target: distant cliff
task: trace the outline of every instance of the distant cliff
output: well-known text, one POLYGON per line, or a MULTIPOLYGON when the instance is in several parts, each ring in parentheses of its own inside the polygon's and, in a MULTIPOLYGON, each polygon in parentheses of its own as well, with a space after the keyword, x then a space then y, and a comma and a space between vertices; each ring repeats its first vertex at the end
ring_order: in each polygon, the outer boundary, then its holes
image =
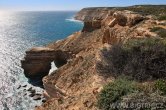
MULTIPOLYGON (((165 20, 159 20, 158 14, 164 18, 165 14, 165 6, 133 6, 131 7, 120 7, 122 8, 111 7, 85 8, 76 14, 75 19, 80 20, 84 22, 84 26, 82 30, 71 35, 65 39, 50 44, 45 48, 37 48, 29 51, 25 57, 26 61, 22 62, 24 66, 26 62, 29 64, 38 61, 45 73, 50 69, 50 62, 54 61, 55 63, 60 64, 62 62, 58 69, 49 75, 45 76, 43 80, 45 90, 44 94, 48 101, 41 106, 36 108, 36 110, 97 110, 98 108, 96 107, 97 97, 103 86, 109 82, 112 82, 115 77, 110 75, 110 76, 105 77, 105 74, 110 73, 108 69, 107 61, 103 62, 103 66, 105 64, 105 68, 99 67, 96 66, 98 62, 102 62, 105 58, 100 53, 105 49, 110 50, 112 46, 117 44, 124 43, 130 39, 137 39, 154 38, 163 39, 158 32, 153 32, 150 30, 154 27, 161 27, 164 29, 166 28, 166 24, 165 20), (48 66, 46 68, 41 64, 45 62, 48 66), (155 14, 151 14, 153 10, 150 9, 155 8, 155 14), (29 56, 34 57, 28 60, 29 56), (33 55, 29 55, 30 52, 33 55), (39 56, 41 58, 35 58, 39 56), (157 14, 156 10, 159 12, 157 14), (49 60, 44 60, 46 58, 49 60)), ((28 71, 35 68, 35 67, 28 66, 27 68, 22 67, 28 71)), ((34 74, 40 75, 40 71, 41 70, 37 69, 34 74)))
POLYGON ((99 7, 89 8, 85 8, 80 11, 76 14, 75 19, 81 20, 82 21, 86 21, 90 20, 94 18, 95 19, 104 19, 110 11, 113 12, 117 11, 128 10, 139 13, 139 14, 144 15, 157 15, 155 16, 160 17, 166 15, 166 5, 134 5, 136 6, 124 7, 99 7))
POLYGON ((102 7, 104 8, 100 7, 102 8, 85 8, 80 11, 76 14, 75 19, 79 20, 84 21, 84 22, 89 21, 93 19, 97 19, 102 20, 103 19, 108 15, 109 11, 113 9, 114 8, 106 8, 102 7))

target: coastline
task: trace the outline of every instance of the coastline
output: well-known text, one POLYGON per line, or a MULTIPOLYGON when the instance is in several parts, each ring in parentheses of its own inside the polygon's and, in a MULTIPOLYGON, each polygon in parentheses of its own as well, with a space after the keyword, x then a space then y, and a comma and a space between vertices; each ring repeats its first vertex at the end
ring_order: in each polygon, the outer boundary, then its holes
POLYGON ((75 22, 83 24, 83 22, 79 20, 77 20, 73 17, 66 19, 66 21, 73 22, 75 22))
MULTIPOLYGON (((102 68, 103 65, 107 63, 101 53, 104 49, 110 51, 112 46, 119 43, 123 43, 129 39, 137 39, 160 38, 156 33, 150 32, 150 28, 154 25, 161 26, 158 24, 158 21, 148 16, 142 15, 136 12, 133 12, 129 10, 125 10, 108 8, 88 8, 82 10, 78 12, 75 18, 78 20, 83 21, 84 25, 82 30, 74 33, 66 38, 49 44, 45 47, 35 47, 28 51, 25 57, 25 64, 23 68, 27 70, 30 73, 28 77, 40 75, 44 76, 43 81, 44 86, 45 90, 44 94, 47 99, 46 103, 44 103, 40 106, 34 109, 37 110, 46 110, 57 109, 78 110, 78 108, 84 109, 97 110, 96 104, 98 95, 103 88, 104 85, 114 81, 116 77, 110 76, 106 76, 110 70, 107 71, 108 67, 106 68, 102 68), (53 60, 58 69, 54 71, 48 75, 48 71, 50 70, 50 64, 53 60), (34 67, 33 63, 34 61, 38 64, 38 68, 32 68, 34 67), (102 62, 101 66, 98 67, 98 62, 102 62), (33 67, 27 66, 26 65, 32 64, 33 67), (47 65, 40 65, 45 64, 47 65)), ((70 20, 73 22, 76 20, 70 20)))
MULTIPOLYGON (((23 69, 21 68, 21 64, 20 60, 26 55, 25 51, 34 46, 42 46, 54 40, 64 38, 69 35, 73 32, 81 29, 82 26, 78 23, 66 22, 65 19, 68 18, 73 15, 74 12, 60 13, 53 12, 49 13, 27 12, 29 13, 21 12, 8 12, 4 13, 0 13, 1 17, 0 18, 0 27, 2 28, 0 31, 0 41, 1 45, 0 60, 1 60, 0 65, 1 76, 0 81, 1 79, 0 89, 1 87, 0 96, 0 108, 3 109, 8 109, 8 108, 13 110, 18 109, 22 109, 26 110, 28 109, 32 109, 36 106, 35 102, 37 105, 41 105, 38 102, 33 100, 33 97, 28 97, 31 93, 27 90, 32 87, 33 89, 37 88, 29 84, 28 80, 24 75, 23 69), (28 87, 24 87, 22 86, 27 86, 28 87), (62 29, 63 27, 63 31, 61 31, 62 29)), ((36 85, 40 79, 40 83, 42 79, 38 78, 30 82, 36 85)), ((42 91, 41 89, 41 93, 42 95, 42 91)), ((42 100, 38 101, 41 102, 42 100)))

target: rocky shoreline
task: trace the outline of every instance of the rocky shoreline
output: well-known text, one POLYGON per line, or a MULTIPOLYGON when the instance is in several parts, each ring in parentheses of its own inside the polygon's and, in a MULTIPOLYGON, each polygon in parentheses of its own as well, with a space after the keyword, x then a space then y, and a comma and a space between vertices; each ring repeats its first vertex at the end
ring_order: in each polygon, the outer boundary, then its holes
POLYGON ((44 103, 45 101, 46 103, 46 100, 43 94, 43 91, 39 90, 33 86, 27 83, 28 84, 19 84, 16 89, 19 91, 23 91, 24 92, 23 96, 25 97, 25 96, 29 97, 33 100, 36 101, 40 101, 44 103))
MULTIPOLYGON (((36 110, 97 110, 97 107, 95 106, 97 93, 99 93, 105 84, 114 80, 114 77, 111 76, 107 78, 101 75, 99 70, 96 66, 97 62, 103 60, 101 54, 101 50, 106 49, 110 49, 112 45, 125 42, 129 39, 155 38, 161 38, 155 33, 150 31, 151 28, 155 26, 165 27, 165 25, 161 25, 161 21, 156 20, 152 15, 145 15, 135 12, 128 10, 122 10, 115 8, 86 8, 77 13, 74 19, 84 22, 84 26, 82 30, 71 35, 65 39, 54 43, 52 43, 45 47, 36 47, 31 49, 27 51, 24 60, 21 61, 24 72, 26 77, 30 78, 37 77, 44 77, 43 80, 44 90, 45 88, 44 95, 47 100, 42 106, 36 108, 36 110), (54 62, 58 69, 50 74, 48 75, 49 71, 51 67, 51 62, 54 62)), ((35 96, 35 100, 36 99, 40 98, 35 94, 31 94, 35 96)), ((110 71, 105 70, 101 71, 106 73, 110 71)))

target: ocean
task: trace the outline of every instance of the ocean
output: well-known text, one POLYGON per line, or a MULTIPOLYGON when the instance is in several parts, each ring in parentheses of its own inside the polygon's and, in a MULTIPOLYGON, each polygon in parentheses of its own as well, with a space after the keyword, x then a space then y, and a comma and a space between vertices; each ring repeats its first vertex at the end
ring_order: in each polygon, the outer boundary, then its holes
POLYGON ((35 87, 30 84, 28 84, 28 79, 24 76, 22 68, 20 66, 20 60, 24 57, 25 53, 26 50, 32 47, 39 46, 43 46, 54 41, 66 38, 66 37, 74 32, 78 31, 82 28, 83 24, 82 23, 75 20, 73 20, 73 16, 77 13, 75 12, 55 11, 49 12, 0 12, 0 110, 29 110, 33 109, 36 105, 40 105, 42 101, 34 101, 30 96, 29 98, 28 94, 25 89, 29 88, 28 87, 32 87, 36 89, 36 91, 42 91, 42 89, 38 87, 35 87), (19 87, 21 85, 27 85, 27 87, 19 87))

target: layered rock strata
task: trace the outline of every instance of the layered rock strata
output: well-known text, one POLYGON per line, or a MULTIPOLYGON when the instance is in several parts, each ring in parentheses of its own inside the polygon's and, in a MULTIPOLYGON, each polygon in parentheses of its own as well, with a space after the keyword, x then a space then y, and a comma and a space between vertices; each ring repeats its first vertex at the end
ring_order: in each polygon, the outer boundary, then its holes
MULTIPOLYGON (((156 37, 160 38, 156 33, 150 32, 151 27, 157 26, 155 19, 147 17, 137 13, 125 10, 119 11, 114 8, 88 8, 82 10, 77 14, 75 18, 84 22, 84 26, 82 31, 74 33, 65 39, 52 43, 47 46, 51 51, 48 56, 54 54, 54 58, 50 60, 52 61, 57 61, 59 55, 56 54, 57 50, 59 50, 63 53, 64 52, 68 52, 66 60, 64 60, 63 66, 59 66, 59 68, 51 74, 44 77, 43 80, 45 91, 44 93, 48 100, 41 106, 36 108, 36 110, 97 110, 96 103, 96 97, 102 88, 104 84, 108 83, 108 82, 113 80, 113 77, 104 77, 97 70, 96 65, 98 61, 102 60, 100 53, 102 49, 110 49, 113 44, 124 42, 129 39, 139 39, 143 38, 156 37)), ((30 73, 34 69, 25 65, 30 64, 34 60, 26 60, 30 55, 25 56, 25 62, 27 62, 23 67, 26 73, 30 73)), ((41 53, 36 55, 34 61, 39 60, 41 53)), ((35 74, 41 72, 38 69, 38 72, 34 72, 35 74)), ((46 62, 51 62, 48 59, 46 62)), ((106 73, 110 71, 105 71, 106 73)), ((61 58, 64 59, 64 57, 61 58)))
POLYGON ((48 75, 49 71, 51 68, 51 62, 55 62, 55 65, 56 63, 57 67, 59 67, 66 63, 68 58, 67 52, 64 52, 60 50, 56 50, 44 47, 35 47, 27 51, 26 52, 25 58, 21 61, 22 67, 24 70, 25 76, 29 78, 31 78, 35 77, 40 76, 40 77, 48 75))

